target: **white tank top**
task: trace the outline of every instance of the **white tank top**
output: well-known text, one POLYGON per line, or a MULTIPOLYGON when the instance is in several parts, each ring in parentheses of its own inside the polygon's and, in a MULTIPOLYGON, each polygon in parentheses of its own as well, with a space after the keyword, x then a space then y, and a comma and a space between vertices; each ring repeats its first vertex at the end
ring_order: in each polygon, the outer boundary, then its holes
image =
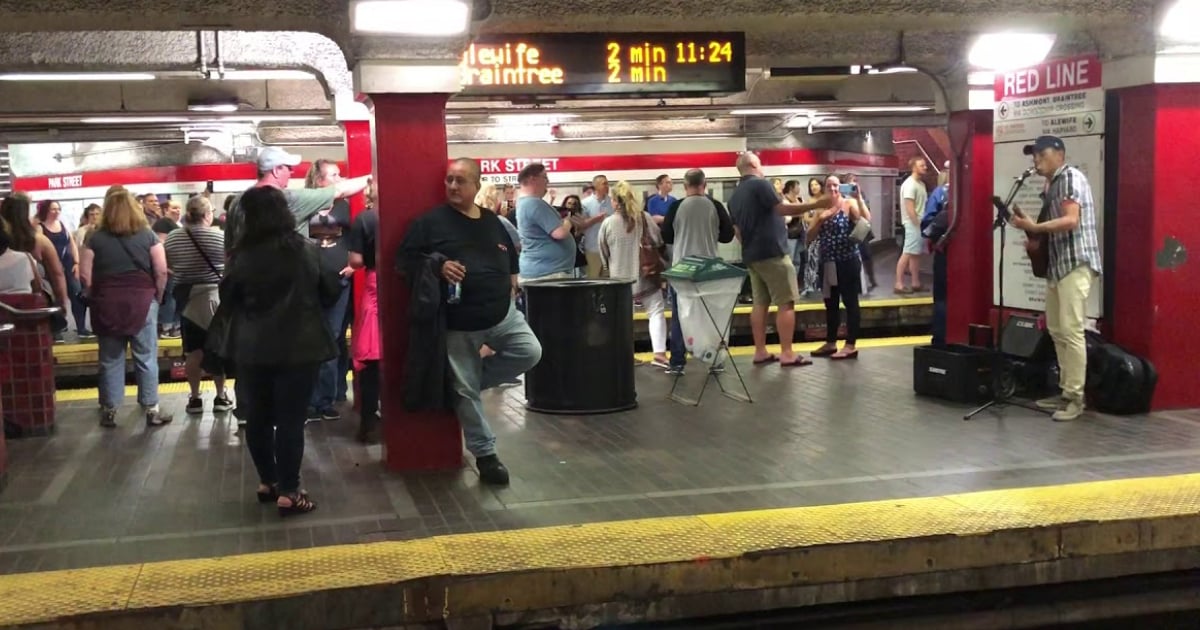
POLYGON ((32 258, 28 253, 7 249, 0 257, 0 294, 32 294, 32 284, 35 279, 32 264, 32 258))

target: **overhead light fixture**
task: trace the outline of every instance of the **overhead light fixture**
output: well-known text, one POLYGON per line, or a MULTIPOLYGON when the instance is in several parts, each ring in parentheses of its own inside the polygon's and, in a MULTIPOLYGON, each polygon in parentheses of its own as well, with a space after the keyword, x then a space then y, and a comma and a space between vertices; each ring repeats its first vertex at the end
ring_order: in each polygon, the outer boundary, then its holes
POLYGON ((232 70, 228 69, 219 75, 214 74, 213 77, 225 80, 302 80, 315 79, 315 75, 304 70, 288 69, 264 69, 232 70))
POLYGON ((491 119, 499 124, 516 125, 552 125, 567 119, 578 118, 578 114, 568 113, 529 113, 527 114, 500 114, 492 115, 491 119))
POLYGON ((888 74, 909 73, 920 72, 917 68, 904 65, 886 65, 881 67, 877 67, 870 65, 850 65, 850 74, 855 75, 860 75, 864 74, 869 75, 888 74))
POLYGON ((27 81, 31 82, 46 81, 108 81, 112 82, 131 81, 146 81, 153 80, 157 77, 151 73, 7 73, 0 75, 0 80, 7 81, 27 81))
POLYGON ((738 109, 730 111, 729 114, 735 116, 772 115, 801 115, 811 113, 811 110, 802 108, 764 108, 760 109, 738 109))
POLYGON ((970 89, 968 92, 968 110, 992 110, 995 106, 995 95, 993 89, 989 88, 987 89, 970 89))
POLYGON ((1049 54, 1055 41, 1055 34, 1004 32, 1006 33, 991 33, 980 35, 973 44, 968 54, 968 62, 972 67, 997 71, 1006 71, 1030 66, 1043 62, 1049 54))
POLYGON ((184 117, 159 116, 122 116, 118 117, 98 117, 82 118, 78 121, 83 124, 115 125, 124 124, 142 124, 165 123, 180 123, 187 122, 191 119, 184 117))
POLYGON ((356 0, 350 4, 352 31, 358 33, 438 37, 453 36, 465 33, 468 29, 471 7, 463 0, 356 0))
POLYGON ((446 115, 444 120, 458 120, 462 118, 462 116, 458 115, 446 115))
POLYGON ((1200 42, 1200 34, 1196 30, 1195 26, 1200 19, 1200 3, 1195 0, 1177 0, 1163 13, 1163 20, 1160 25, 1159 32, 1163 38, 1178 42, 1188 42, 1195 43, 1200 42))
POLYGON ((557 138, 552 125, 536 125, 519 127, 509 126, 497 126, 488 128, 487 134, 491 140, 502 142, 555 142, 557 138))
POLYGON ((217 102, 193 102, 188 104, 188 111, 199 112, 235 112, 239 110, 239 104, 235 101, 219 101, 217 102))
POLYGON ((995 72, 988 70, 986 71, 969 71, 967 77, 967 82, 969 86, 994 86, 995 72))
POLYGON ((851 107, 846 111, 860 113, 878 113, 887 112, 892 113, 919 112, 932 110, 933 108, 929 106, 898 106, 873 106, 851 107))

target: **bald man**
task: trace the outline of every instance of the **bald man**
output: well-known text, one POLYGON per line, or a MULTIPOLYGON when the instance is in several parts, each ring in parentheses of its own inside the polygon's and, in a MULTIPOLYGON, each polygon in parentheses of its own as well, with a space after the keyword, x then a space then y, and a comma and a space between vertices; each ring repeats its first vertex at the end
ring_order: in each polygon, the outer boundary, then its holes
MULTIPOLYGON (((410 283, 417 283, 422 303, 428 299, 440 301, 445 318, 445 355, 454 394, 453 407, 462 427, 467 448, 475 458, 481 482, 492 485, 507 485, 510 473, 496 455, 496 439, 485 416, 480 392, 513 380, 539 363, 542 347, 514 303, 519 267, 517 249, 496 214, 473 203, 480 188, 480 167, 476 161, 463 158, 450 163, 445 179, 446 203, 427 212, 413 222, 400 248, 399 260, 410 283), (431 270, 440 281, 440 296, 427 295, 423 288, 431 270), (480 349, 486 344, 493 352, 481 357, 480 349), (454 301, 447 298, 453 289, 454 301)), ((412 334, 423 342, 409 352, 426 352, 429 356, 410 356, 407 387, 438 387, 440 374, 429 375, 442 361, 435 355, 437 330, 427 322, 414 320, 412 334)), ((416 392, 436 401, 442 392, 421 390, 416 392)), ((410 391, 405 391, 406 405, 410 405, 410 391)))

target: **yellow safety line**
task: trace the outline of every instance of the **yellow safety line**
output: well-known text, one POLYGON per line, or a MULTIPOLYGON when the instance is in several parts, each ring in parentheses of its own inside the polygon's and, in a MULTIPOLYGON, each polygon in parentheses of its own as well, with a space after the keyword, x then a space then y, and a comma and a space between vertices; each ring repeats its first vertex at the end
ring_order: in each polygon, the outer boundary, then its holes
MULTIPOLYGON (((930 344, 931 336, 910 336, 904 337, 869 339, 860 340, 857 347, 863 349, 930 344)), ((57 390, 55 401, 60 403, 98 400, 98 388, 93 388, 57 390)), ((187 382, 161 382, 159 386, 159 395, 184 394, 190 391, 187 382)), ((793 344, 793 348, 798 352, 810 352, 821 346, 823 342, 806 342, 793 344)), ((737 357, 753 355, 754 351, 752 346, 739 346, 731 348, 731 355, 737 357)), ((201 382, 201 393, 216 392, 210 379, 201 382)), ((635 361, 648 362, 653 359, 653 352, 635 354, 635 361)), ((129 385, 125 387, 125 397, 135 397, 137 392, 136 385, 129 385)), ((778 344, 768 346, 768 351, 774 353, 781 352, 778 344)), ((226 387, 232 391, 234 379, 229 379, 226 387)), ((353 372, 347 378, 353 381, 353 372)))
MULTIPOLYGON (((934 303, 931 295, 926 297, 904 298, 890 298, 865 300, 860 302, 862 309, 875 308, 892 308, 926 306, 934 303)), ((824 304, 820 302, 803 302, 795 304, 795 312, 803 312, 824 311, 824 304)), ((735 316, 743 316, 751 314, 752 306, 745 305, 739 305, 733 310, 735 316)), ((648 320, 647 314, 642 311, 635 311, 634 320, 648 320)), ((776 313, 779 307, 769 306, 769 312, 776 313)), ((669 308, 663 311, 668 318, 673 314, 669 308)))
POLYGON ((1044 565, 1050 575, 1056 562, 1175 552, 1200 546, 1200 474, 1115 480, 910 499, 674 517, 442 536, 410 541, 331 546, 266 553, 86 569, 0 576, 0 626, 54 622, 96 614, 120 626, 120 615, 163 615, 128 627, 149 628, 181 610, 196 608, 193 617, 204 619, 203 607, 218 607, 213 614, 240 620, 239 603, 282 599, 322 590, 334 598, 342 590, 396 584, 421 604, 407 621, 442 621, 441 614, 461 618, 498 612, 532 611, 666 595, 677 597, 732 590, 782 588, 1004 567, 1044 565))

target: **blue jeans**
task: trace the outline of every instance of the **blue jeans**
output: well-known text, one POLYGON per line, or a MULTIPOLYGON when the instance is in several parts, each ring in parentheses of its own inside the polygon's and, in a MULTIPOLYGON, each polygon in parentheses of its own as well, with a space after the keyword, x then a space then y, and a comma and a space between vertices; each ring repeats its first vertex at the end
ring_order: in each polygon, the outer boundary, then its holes
POLYGON ((480 396, 482 391, 511 381, 535 366, 541 358, 542 349, 540 343, 529 327, 523 315, 512 304, 505 319, 492 328, 478 331, 447 331, 447 351, 449 364, 454 378, 453 388, 458 397, 455 403, 455 411, 463 431, 467 449, 477 458, 495 454, 495 437, 485 417, 480 396), (486 359, 480 357, 480 347, 486 344, 497 353, 486 359))
POLYGON ((165 296, 162 305, 158 312, 158 317, 157 322, 159 328, 168 328, 180 325, 180 319, 176 307, 176 301, 174 297, 174 290, 176 283, 173 275, 169 275, 165 289, 165 296))
POLYGON ((309 404, 315 410, 321 412, 331 410, 340 393, 344 395, 346 388, 346 375, 348 368, 348 354, 344 351, 346 346, 346 333, 349 323, 348 308, 351 292, 351 286, 348 280, 344 279, 341 294, 334 305, 324 310, 324 315, 335 344, 339 349, 338 356, 321 363, 318 371, 316 385, 313 389, 309 404))
POLYGON ((100 336, 98 340, 99 352, 99 401, 102 408, 114 409, 123 404, 126 366, 125 357, 127 345, 131 351, 138 390, 137 397, 138 403, 147 409, 158 404, 159 368, 157 358, 158 341, 157 326, 159 310, 157 302, 152 300, 144 327, 133 337, 100 336))
POLYGON ((669 287, 670 308, 672 313, 668 341, 668 345, 670 352, 670 359, 669 364, 672 369, 683 369, 687 362, 685 339, 683 335, 677 295, 673 287, 669 287))

